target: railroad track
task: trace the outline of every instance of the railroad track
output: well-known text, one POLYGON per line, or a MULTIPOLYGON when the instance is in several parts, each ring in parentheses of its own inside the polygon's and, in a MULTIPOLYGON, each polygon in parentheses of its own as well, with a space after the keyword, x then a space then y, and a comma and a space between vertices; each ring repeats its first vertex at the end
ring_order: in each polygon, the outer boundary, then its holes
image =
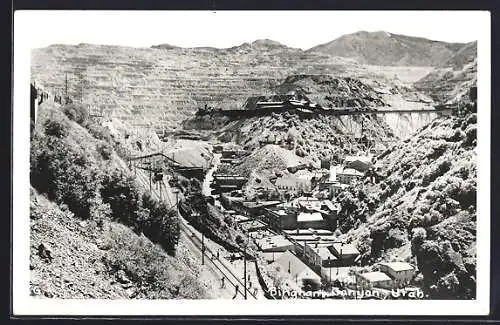
MULTIPOLYGON (((257 299, 256 295, 253 294, 249 289, 244 287, 244 282, 241 281, 239 277, 232 272, 225 264, 215 257, 216 256, 211 249, 205 246, 205 261, 209 261, 213 267, 215 267, 223 277, 224 276, 235 288, 238 284, 238 292, 243 296, 245 296, 245 291, 241 288, 246 288, 247 296, 257 299), (210 255, 206 253, 210 253, 210 255)), ((185 221, 181 216, 180 229, 192 243, 202 252, 202 245, 201 241, 195 232, 191 231, 184 223, 185 221)))
MULTIPOLYGON (((246 289, 247 296, 256 299, 258 298, 247 288, 245 288, 244 284, 237 275, 236 275, 222 262, 218 259, 211 258, 216 256, 210 248, 205 245, 205 256, 210 265, 230 283, 235 287, 238 286, 238 291, 244 298, 246 289), (210 257, 208 256, 207 251, 210 255, 210 257)), ((187 221, 179 215, 179 224, 181 232, 184 233, 190 242, 203 254, 202 247, 202 242, 198 235, 187 226, 187 221)), ((149 178, 140 171, 138 171, 137 175, 137 179, 149 187, 149 178)), ((160 197, 157 189, 153 186, 151 194, 160 200, 160 197)), ((175 207, 175 204, 168 202, 169 209, 175 207)), ((169 197, 167 193, 165 196, 169 197)))

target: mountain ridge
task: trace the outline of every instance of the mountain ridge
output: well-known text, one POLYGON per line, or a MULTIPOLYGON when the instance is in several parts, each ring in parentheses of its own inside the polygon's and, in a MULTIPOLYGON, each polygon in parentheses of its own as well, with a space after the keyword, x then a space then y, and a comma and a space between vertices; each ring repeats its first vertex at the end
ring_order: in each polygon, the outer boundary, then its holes
POLYGON ((383 31, 372 32, 360 31, 359 32, 343 35, 329 42, 320 44, 309 49, 305 52, 318 52, 338 56, 356 58, 360 63, 367 64, 381 65, 426 66, 438 66, 443 62, 450 58, 468 43, 455 43, 432 40, 425 38, 395 34, 383 31))

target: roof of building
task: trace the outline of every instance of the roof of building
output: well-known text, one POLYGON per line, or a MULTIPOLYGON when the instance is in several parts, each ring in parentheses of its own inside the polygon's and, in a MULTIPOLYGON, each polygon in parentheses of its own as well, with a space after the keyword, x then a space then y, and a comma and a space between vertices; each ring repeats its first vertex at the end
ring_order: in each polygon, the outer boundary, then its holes
POLYGON ((311 181, 313 177, 319 178, 323 176, 324 173, 320 171, 311 171, 304 169, 298 171, 293 175, 296 177, 300 179, 304 179, 310 181, 311 181))
POLYGON ((404 262, 390 262, 386 263, 380 263, 381 265, 385 265, 391 269, 397 272, 400 271, 410 270, 414 270, 414 268, 411 264, 404 262))
POLYGON ((342 175, 357 176, 362 176, 365 175, 361 172, 355 169, 351 168, 346 168, 340 173, 338 174, 342 175))
POLYGON ((311 228, 307 229, 287 230, 282 230, 286 233, 290 235, 332 235, 333 233, 332 231, 325 229, 314 229, 311 228))
POLYGON ((245 201, 241 204, 245 207, 248 208, 263 208, 268 207, 275 206, 283 202, 275 200, 273 201, 245 201))
POLYGON ((388 275, 382 272, 376 271, 375 272, 371 272, 359 274, 359 276, 364 278, 370 282, 386 281, 389 280, 390 282, 391 278, 388 275))
POLYGON ((291 235, 290 233, 289 237, 296 241, 319 242, 318 243, 322 241, 326 241, 331 242, 337 237, 333 235, 291 235))
POLYGON ((243 229, 247 230, 251 230, 267 228, 267 225, 264 223, 258 220, 246 220, 248 221, 244 221, 240 222, 241 225, 243 229))
POLYGON ((337 260, 337 257, 331 253, 331 252, 327 247, 323 246, 319 246, 316 248, 314 248, 314 251, 319 255, 322 260, 337 260))
POLYGON ((275 260, 275 263, 281 266, 281 273, 287 273, 290 268, 290 273, 293 277, 301 275, 302 277, 316 279, 321 281, 321 277, 313 271, 304 263, 291 252, 287 250, 281 256, 275 260))
POLYGON ((341 250, 342 251, 342 255, 358 255, 360 254, 356 247, 354 245, 345 243, 335 243, 331 246, 334 251, 335 252, 340 255, 341 250))
POLYGON ((348 163, 356 161, 359 161, 367 164, 371 164, 372 162, 372 156, 363 156, 359 155, 357 156, 346 156, 344 160, 348 163))
POLYGON ((323 217, 321 213, 317 212, 310 213, 304 212, 300 212, 297 217, 297 222, 301 222, 318 221, 323 221, 323 217))
POLYGON ((326 205, 329 210, 332 211, 336 211, 340 210, 340 206, 337 202, 335 205, 332 201, 328 200, 324 200, 323 202, 322 200, 322 204, 326 205))
POLYGON ((342 168, 340 165, 334 165, 330 166, 328 178, 328 182, 336 182, 337 179, 336 175, 341 172, 342 168))
POLYGON ((284 252, 260 252, 261 256, 268 262, 273 262, 277 260, 284 252))
POLYGON ((281 235, 275 235, 273 236, 267 237, 257 240, 257 244, 261 249, 262 250, 271 249, 269 248, 286 247, 294 245, 287 239, 283 236, 281 235))
POLYGON ((315 197, 307 197, 303 196, 303 197, 296 198, 288 204, 292 207, 301 207, 305 208, 309 210, 317 210, 321 209, 322 201, 315 197))

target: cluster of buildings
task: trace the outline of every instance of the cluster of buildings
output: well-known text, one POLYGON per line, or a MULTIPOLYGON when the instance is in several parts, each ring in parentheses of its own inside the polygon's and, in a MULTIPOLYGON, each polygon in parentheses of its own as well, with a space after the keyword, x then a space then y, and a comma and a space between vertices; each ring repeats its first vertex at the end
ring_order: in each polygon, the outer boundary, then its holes
POLYGON ((415 276, 416 268, 409 263, 399 262, 378 263, 375 267, 375 271, 365 272, 355 272, 353 276, 351 269, 357 265, 361 254, 354 244, 339 241, 331 231, 324 229, 301 229, 277 231, 270 230, 265 222, 250 219, 242 223, 243 228, 249 231, 262 255, 269 264, 271 269, 277 270, 277 276, 293 280, 299 289, 303 283, 317 283, 317 289, 324 283, 332 283, 336 280, 346 283, 347 287, 370 290, 375 288, 390 290, 407 286, 415 276))
POLYGON ((312 171, 303 169, 296 172, 283 175, 275 180, 275 184, 278 189, 282 191, 288 191, 302 193, 312 192, 316 189, 320 192, 326 191, 329 198, 333 198, 339 193, 344 190, 355 181, 362 179, 364 176, 373 172, 374 155, 366 156, 346 156, 342 165, 331 165, 328 163, 322 164, 322 170, 312 171))
MULTIPOLYGON (((354 244, 340 241, 334 233, 338 226, 338 216, 342 206, 334 200, 338 194, 363 177, 376 175, 373 166, 373 155, 363 156, 345 156, 341 165, 322 164, 321 169, 315 170, 307 166, 290 170, 273 179, 278 191, 295 194, 289 196, 286 201, 248 201, 243 194, 242 187, 248 180, 238 175, 214 175, 214 184, 220 191, 220 203, 256 244, 262 257, 269 263, 269 268, 277 271, 277 276, 287 279, 300 288, 306 283, 316 283, 319 289, 323 283, 332 283, 337 280, 343 283, 346 279, 357 288, 378 288, 387 289, 398 288, 408 284, 415 274, 415 268, 406 262, 379 263, 375 272, 353 272, 360 259, 360 253, 354 244)), ((217 149, 227 161, 237 159, 246 153, 238 150, 225 150, 221 147, 217 149)))

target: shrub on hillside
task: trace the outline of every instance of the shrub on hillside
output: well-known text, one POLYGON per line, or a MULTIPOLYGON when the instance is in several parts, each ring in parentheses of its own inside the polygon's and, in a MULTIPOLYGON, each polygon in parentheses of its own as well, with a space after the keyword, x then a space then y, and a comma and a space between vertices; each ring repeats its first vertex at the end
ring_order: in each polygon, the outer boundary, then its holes
POLYGON ((469 274, 466 269, 460 253, 456 252, 448 241, 443 241, 439 242, 431 240, 424 240, 420 246, 417 245, 411 249, 416 252, 418 267, 423 276, 423 282, 424 286, 429 292, 432 298, 440 299, 442 298, 453 299, 470 299, 475 297, 475 284, 474 275, 469 274))
POLYGON ((133 177, 126 175, 120 171, 114 171, 104 177, 102 184, 101 195, 104 202, 109 204, 111 209, 111 216, 115 219, 132 228, 139 233, 142 232, 152 241, 161 245, 170 255, 174 255, 180 232, 176 210, 169 210, 164 203, 155 201, 149 194, 143 194, 137 186, 133 177))
POLYGON ((427 236, 426 230, 421 227, 417 227, 412 229, 411 234, 412 238, 411 239, 411 249, 412 255, 416 255, 417 253, 420 249, 423 243, 427 236))
POLYGON ((52 136, 60 138, 66 137, 69 133, 68 125, 61 120, 55 120, 49 119, 44 122, 44 128, 45 132, 48 136, 52 136))
POLYGON ((89 120, 89 121, 85 126, 88 131, 91 135, 97 139, 101 140, 105 140, 108 143, 113 143, 113 137, 110 132, 109 129, 92 120, 89 120))
POLYGON ((83 105, 78 103, 73 103, 66 105, 63 107, 63 111, 66 116, 70 119, 74 121, 83 126, 87 125, 86 124, 89 120, 89 112, 87 108, 83 105))
POLYGON ((78 152, 74 152, 65 142, 57 137, 50 136, 35 139, 32 143, 30 156, 31 160, 31 184, 42 193, 46 193, 50 199, 60 204, 64 203, 76 216, 86 219, 92 216, 91 210, 97 205, 101 204, 98 191, 100 180, 100 175, 98 169, 94 168, 91 162, 82 154, 78 152))
POLYGON ((116 273, 121 270, 125 271, 126 276, 136 284, 138 288, 137 297, 141 298, 156 299, 165 299, 182 298, 193 299, 206 298, 207 294, 199 282, 190 274, 180 267, 175 267, 176 262, 168 258, 160 249, 143 237, 131 236, 125 232, 115 232, 111 232, 113 242, 112 247, 103 258, 103 261, 108 267, 111 273, 116 273))
POLYGON ((447 160, 441 160, 440 162, 436 163, 433 164, 428 167, 427 172, 424 176, 422 180, 422 186, 426 186, 428 185, 435 180, 440 176, 444 175, 447 171, 449 171, 451 166, 451 162, 447 160))
POLYGON ((110 173, 105 175, 102 182, 101 195, 104 203, 109 203, 112 213, 113 218, 127 225, 134 225, 137 219, 136 212, 141 206, 141 195, 133 177, 125 175, 120 171, 115 170, 110 173))
POLYGON ((101 156, 104 160, 110 160, 112 156, 113 150, 113 148, 107 143, 102 143, 97 146, 97 150, 101 156))
POLYGON ((175 248, 179 240, 180 228, 179 221, 177 213, 177 209, 168 209, 164 203, 153 200, 148 194, 144 194, 142 198, 142 209, 140 209, 135 213, 139 214, 139 220, 143 219, 148 211, 149 213, 146 220, 147 221, 142 223, 141 227, 144 234, 154 242, 159 243, 167 252, 169 254, 173 256, 175 255, 175 248))

